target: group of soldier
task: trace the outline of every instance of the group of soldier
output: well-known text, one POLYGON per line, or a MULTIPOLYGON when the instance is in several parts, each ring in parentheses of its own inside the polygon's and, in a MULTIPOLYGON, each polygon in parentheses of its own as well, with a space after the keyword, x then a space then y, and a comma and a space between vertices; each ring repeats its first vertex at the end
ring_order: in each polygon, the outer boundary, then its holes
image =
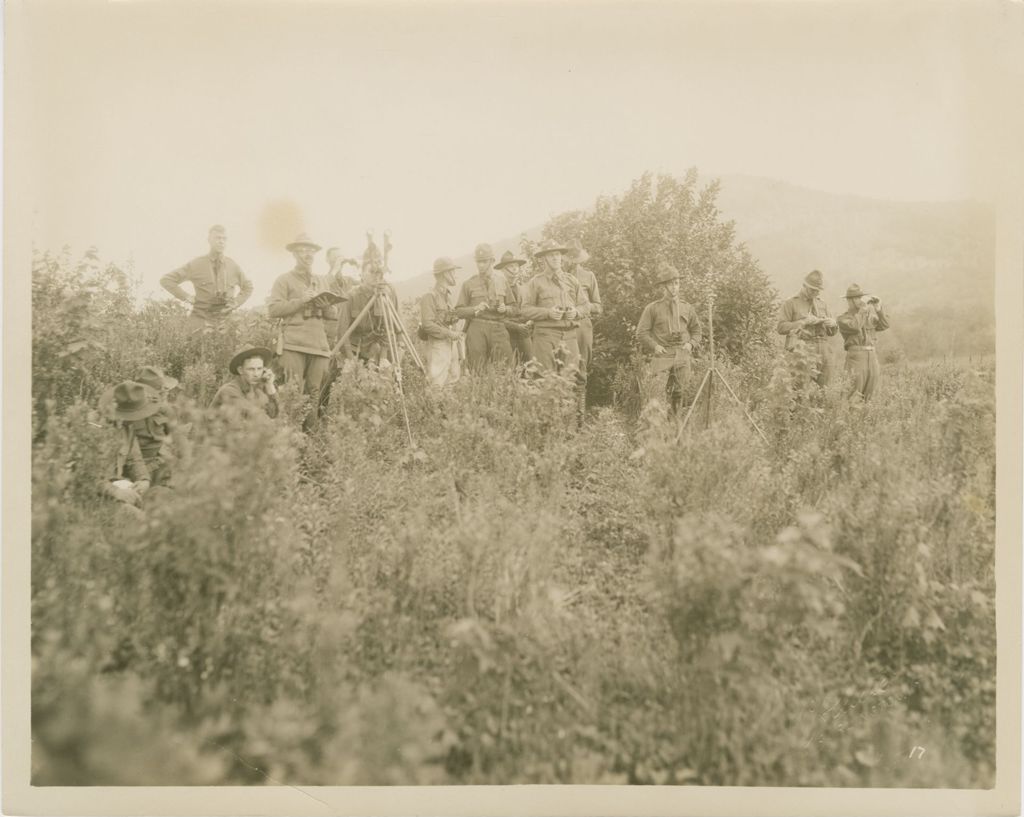
MULTIPOLYGON (((419 299, 419 338, 425 342, 426 374, 430 385, 440 389, 461 378, 464 368, 472 375, 489 366, 509 366, 529 378, 554 373, 574 382, 582 411, 594 344, 593 320, 603 309, 596 275, 584 265, 590 256, 577 239, 569 247, 547 238, 532 253, 537 271, 526 279, 527 260, 508 251, 497 261, 491 245, 482 242, 473 251, 477 272, 463 283, 453 303, 451 293, 459 266, 446 256, 433 262, 434 287, 419 299)), ((361 265, 332 246, 327 252, 328 273, 313 273, 314 256, 323 248, 303 233, 285 247, 296 259, 294 268, 275 279, 267 304, 268 316, 279 323, 276 350, 248 344, 229 361, 230 377, 215 394, 210 407, 230 406, 248 416, 278 416, 276 377, 271 364, 276 360, 287 382, 299 384, 317 405, 306 418, 307 429, 314 421, 338 369, 332 362, 348 358, 379 365, 400 365, 396 331, 412 344, 397 316, 397 294, 383 279, 387 259, 371 240, 361 266, 360 281, 343 274, 345 264, 361 265)), ((874 335, 890 325, 880 301, 853 284, 846 292, 848 310, 835 320, 821 296, 825 284, 820 270, 807 274, 800 292, 783 303, 777 326, 787 349, 809 348, 814 366, 812 380, 822 387, 832 382, 835 370, 830 340, 842 333, 851 394, 870 399, 880 378, 874 335)), ((169 485, 169 469, 162 451, 170 437, 173 411, 167 396, 179 385, 155 366, 147 366, 131 381, 125 381, 103 395, 104 413, 122 431, 114 472, 103 480, 104 493, 135 506, 150 487, 169 485)), ((680 298, 681 277, 675 267, 662 261, 655 277, 661 296, 644 308, 635 331, 638 342, 649 355, 646 399, 665 398, 678 414, 691 375, 693 356, 703 341, 703 327, 694 307, 680 298)), ((160 282, 169 293, 191 305, 187 330, 198 332, 219 322, 249 299, 254 288, 237 264, 225 255, 226 232, 219 224, 208 231, 210 252, 165 275, 160 282), (190 282, 192 294, 181 287, 190 282)))

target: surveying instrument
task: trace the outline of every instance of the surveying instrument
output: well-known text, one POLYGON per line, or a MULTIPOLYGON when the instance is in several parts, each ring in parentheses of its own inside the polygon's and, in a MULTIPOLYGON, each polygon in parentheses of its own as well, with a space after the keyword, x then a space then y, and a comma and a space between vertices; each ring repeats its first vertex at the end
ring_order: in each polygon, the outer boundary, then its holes
POLYGON ((768 440, 724 376, 716 366, 713 318, 714 292, 708 295, 709 366, 676 435, 677 442, 681 437, 700 401, 702 393, 706 392, 705 417, 705 429, 711 426, 713 415, 713 402, 714 380, 716 376, 725 387, 728 393, 743 412, 746 418, 767 445, 768 440))
POLYGON ((425 373, 425 368, 413 342, 403 323, 395 305, 389 296, 389 286, 384 280, 384 274, 389 271, 387 262, 391 245, 389 232, 384 232, 384 253, 375 244, 372 233, 367 233, 368 245, 363 257, 363 270, 369 272, 369 282, 360 288, 371 287, 372 291, 367 302, 332 349, 332 359, 358 327, 368 320, 374 335, 382 337, 397 387, 410 446, 415 447, 412 436, 403 387, 400 351, 401 342, 420 371, 425 373))

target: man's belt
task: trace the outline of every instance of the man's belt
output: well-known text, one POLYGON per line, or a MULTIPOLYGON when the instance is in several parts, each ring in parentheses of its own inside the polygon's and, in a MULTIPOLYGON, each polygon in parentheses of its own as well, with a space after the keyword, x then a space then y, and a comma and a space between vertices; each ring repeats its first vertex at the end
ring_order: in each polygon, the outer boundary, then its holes
POLYGON ((543 321, 534 323, 535 329, 546 329, 563 332, 571 331, 577 328, 579 324, 578 321, 543 321))
POLYGON ((846 347, 846 351, 874 351, 876 346, 862 346, 855 345, 846 347))

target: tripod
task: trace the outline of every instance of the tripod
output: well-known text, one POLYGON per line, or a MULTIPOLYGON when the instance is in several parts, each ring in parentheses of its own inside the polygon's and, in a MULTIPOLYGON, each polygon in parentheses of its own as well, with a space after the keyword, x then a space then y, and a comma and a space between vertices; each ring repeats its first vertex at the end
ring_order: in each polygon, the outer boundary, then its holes
POLYGON ((373 292, 367 303, 354 319, 351 324, 332 349, 332 358, 336 355, 358 326, 366 320, 375 306, 379 305, 381 309, 377 312, 383 319, 384 334, 398 390, 410 446, 415 447, 412 436, 402 383, 402 372, 399 360, 399 344, 400 338, 420 372, 425 372, 425 367, 394 305, 388 296, 386 286, 383 282, 373 283, 373 292))
POLYGON ((707 390, 705 427, 709 427, 712 421, 713 413, 713 394, 714 376, 717 376, 735 402, 739 405, 747 419, 767 445, 768 439, 747 410, 745 406, 715 364, 715 352, 713 328, 713 296, 708 303, 709 344, 709 366, 703 378, 686 415, 680 426, 675 441, 679 440, 700 400, 701 394, 707 390))

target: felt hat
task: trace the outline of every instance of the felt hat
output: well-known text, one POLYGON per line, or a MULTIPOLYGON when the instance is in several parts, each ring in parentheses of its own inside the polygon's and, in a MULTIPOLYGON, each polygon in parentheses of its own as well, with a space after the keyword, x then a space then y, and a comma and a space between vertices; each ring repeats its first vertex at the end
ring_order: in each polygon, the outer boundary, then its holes
POLYGON ((492 246, 488 243, 480 243, 475 247, 474 256, 475 260, 493 260, 494 254, 492 246))
POLYGON ((273 357, 273 353, 268 349, 264 347, 260 347, 246 346, 239 350, 232 358, 228 367, 230 372, 237 375, 240 367, 246 360, 255 357, 260 357, 263 361, 265 366, 269 366, 270 362, 273 357))
POLYGON ((316 252, 322 249, 321 245, 316 244, 307 233, 300 233, 293 242, 292 242, 285 246, 288 251, 293 251, 301 246, 307 246, 312 247, 316 252))
POLYGON ((847 290, 845 297, 848 299, 857 298, 867 295, 862 290, 858 284, 851 284, 847 290))
POLYGON ((133 381, 125 381, 106 391, 101 398, 101 410, 108 419, 129 421, 143 419, 157 413, 160 409, 160 401, 158 393, 147 385, 133 381))
POLYGON ((438 257, 433 264, 433 273, 435 276, 462 268, 458 265, 456 265, 450 257, 438 257))
POLYGON ((821 291, 824 287, 822 273, 818 270, 813 270, 804 278, 804 284, 812 288, 821 291))
POLYGON ((503 254, 499 263, 495 264, 495 269, 503 269, 508 266, 514 264, 522 265, 527 263, 526 259, 517 257, 510 251, 505 251, 503 254))
POLYGON ((134 380, 158 391, 162 389, 170 390, 179 385, 178 380, 165 374, 161 368, 154 366, 143 366, 134 380))
POLYGON ((552 239, 545 239, 534 252, 534 257, 540 257, 544 255, 556 252, 564 254, 569 250, 552 239))
POLYGON ((668 262, 661 261, 658 266, 656 276, 656 284, 664 284, 674 280, 679 280, 681 276, 677 269, 668 262))
POLYGON ((581 240, 577 238, 573 240, 572 244, 569 250, 569 257, 574 263, 583 264, 587 262, 591 256, 582 245, 581 240))

